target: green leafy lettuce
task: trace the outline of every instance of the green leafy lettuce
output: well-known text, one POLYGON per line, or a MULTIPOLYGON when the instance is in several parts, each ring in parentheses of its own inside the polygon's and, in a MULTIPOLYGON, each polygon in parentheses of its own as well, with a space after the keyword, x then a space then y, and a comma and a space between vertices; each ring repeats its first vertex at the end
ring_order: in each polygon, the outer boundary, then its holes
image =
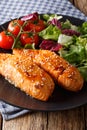
POLYGON ((44 39, 48 39, 52 40, 57 41, 60 34, 61 34, 61 30, 57 27, 51 24, 48 26, 48 27, 39 33, 40 34, 38 35, 44 39))
POLYGON ((87 22, 83 22, 83 23, 80 27, 79 25, 79 30, 83 36, 84 35, 86 34, 87 36, 87 22))
POLYGON ((85 80, 86 82, 87 80, 87 38, 79 37, 77 37, 73 36, 70 43, 70 40, 68 44, 68 41, 64 46, 59 52, 59 54, 72 64, 76 66, 78 68, 85 80))

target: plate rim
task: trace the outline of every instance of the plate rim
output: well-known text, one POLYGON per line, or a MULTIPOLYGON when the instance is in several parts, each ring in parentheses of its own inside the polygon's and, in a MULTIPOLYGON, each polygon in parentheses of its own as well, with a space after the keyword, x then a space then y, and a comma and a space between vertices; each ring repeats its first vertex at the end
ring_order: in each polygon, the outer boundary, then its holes
MULTIPOLYGON (((17 107, 24 109, 32 110, 37 111, 56 111, 63 110, 67 110, 81 106, 87 103, 87 101, 85 101, 85 102, 74 105, 72 105, 64 107, 58 107, 54 109, 45 109, 47 110, 43 109, 45 110, 41 109, 38 109, 34 108, 36 109, 31 108, 27 108, 22 106, 17 105, 15 106, 15 104, 10 102, 5 101, 4 99, 0 99, 1 100, 9 104, 10 105, 17 107)), ((63 16, 64 19, 64 16, 66 20, 66 18, 69 19, 74 19, 75 21, 75 22, 79 20, 82 24, 85 20, 84 20, 70 16, 66 15, 56 14, 59 15, 63 16)), ((0 25, 3 26, 9 23, 11 20, 6 22, 2 24, 0 25)), ((41 101, 37 100, 39 101, 37 102, 43 102, 41 101)), ((44 14, 39 14, 42 15, 44 14)), ((36 100, 35 98, 34 100, 36 100)), ((16 19, 16 18, 15 17, 15 19, 16 19)), ((12 20, 13 20, 13 19, 12 18, 12 20)))

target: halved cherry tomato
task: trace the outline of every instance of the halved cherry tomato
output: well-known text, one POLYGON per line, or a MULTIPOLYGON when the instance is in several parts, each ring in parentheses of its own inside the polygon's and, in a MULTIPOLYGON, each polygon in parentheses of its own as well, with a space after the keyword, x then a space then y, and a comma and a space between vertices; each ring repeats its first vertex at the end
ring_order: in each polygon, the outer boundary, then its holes
POLYGON ((7 33, 9 32, 2 31, 0 34, 0 47, 4 49, 11 49, 12 46, 14 41, 14 38, 7 33))
POLYGON ((39 19, 39 20, 34 21, 30 22, 30 26, 29 24, 31 30, 35 31, 33 32, 38 32, 42 31, 45 27, 44 21, 39 19))
POLYGON ((39 36, 33 32, 27 32, 29 33, 25 33, 21 34, 20 39, 21 43, 24 45, 29 44, 33 44, 34 42, 36 47, 39 43, 39 36))
POLYGON ((11 21, 8 26, 8 31, 10 32, 15 36, 17 36, 20 30, 20 29, 24 22, 23 21, 18 19, 17 21, 17 19, 12 21, 11 21))

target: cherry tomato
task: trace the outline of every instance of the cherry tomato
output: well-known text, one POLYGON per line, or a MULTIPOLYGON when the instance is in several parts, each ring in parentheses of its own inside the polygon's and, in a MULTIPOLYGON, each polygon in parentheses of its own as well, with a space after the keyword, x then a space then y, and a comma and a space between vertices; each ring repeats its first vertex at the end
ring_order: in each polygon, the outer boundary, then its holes
POLYGON ((12 36, 8 35, 8 32, 2 31, 0 34, 0 47, 4 49, 11 49, 12 45, 13 45, 14 39, 12 36))
POLYGON ((34 42, 36 47, 39 43, 39 36, 36 34, 32 32, 27 32, 29 33, 25 33, 21 34, 20 39, 21 43, 24 45, 29 44, 33 44, 34 42))
POLYGON ((30 31, 31 30, 30 25, 31 21, 32 23, 39 20, 39 16, 37 12, 35 12, 35 13, 27 15, 21 18, 22 21, 26 22, 26 23, 23 29, 25 31, 30 31))
POLYGON ((30 22, 30 29, 34 31, 34 32, 38 32, 42 31, 45 27, 44 21, 42 20, 38 20, 30 22))
POLYGON ((25 26, 23 28, 24 31, 30 31, 31 30, 30 25, 31 21, 29 20, 27 20, 25 26))
POLYGON ((16 36, 17 36, 20 30, 20 29, 24 22, 21 20, 14 20, 10 22, 8 26, 8 31, 15 35, 16 36))

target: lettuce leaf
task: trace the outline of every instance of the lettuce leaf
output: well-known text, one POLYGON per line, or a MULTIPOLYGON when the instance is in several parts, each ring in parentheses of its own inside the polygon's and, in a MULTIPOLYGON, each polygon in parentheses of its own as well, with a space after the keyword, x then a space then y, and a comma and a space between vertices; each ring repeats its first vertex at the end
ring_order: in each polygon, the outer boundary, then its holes
POLYGON ((87 80, 87 63, 85 64, 83 65, 85 66, 78 67, 79 70, 86 82, 87 80))
POLYGON ((44 20, 46 20, 48 22, 54 20, 52 19, 57 19, 58 20, 62 18, 63 17, 56 14, 43 14, 43 16, 42 16, 44 20))
POLYGON ((27 44, 23 47, 26 49, 35 49, 35 44, 34 43, 32 44, 27 44))
POLYGON ((65 43, 63 48, 59 50, 59 54, 68 61, 70 61, 68 62, 74 65, 78 68, 82 75, 85 81, 87 81, 87 38, 77 37, 73 37, 71 44, 68 44, 68 42, 66 43, 68 46, 65 45, 65 43))
POLYGON ((87 34, 87 22, 85 22, 80 26, 78 27, 80 28, 78 28, 82 35, 87 34))
POLYGON ((39 36, 43 38, 44 39, 48 39, 52 40, 57 41, 60 34, 61 34, 61 30, 55 26, 51 24, 47 27, 47 28, 40 32, 39 31, 39 36))
POLYGON ((78 31, 78 27, 75 25, 73 25, 68 19, 64 22, 62 22, 62 29, 72 29, 70 30, 78 31))
POLYGON ((62 48, 62 45, 58 43, 51 40, 43 40, 39 47, 40 47, 40 49, 50 50, 55 52, 59 51, 60 48, 62 48))

